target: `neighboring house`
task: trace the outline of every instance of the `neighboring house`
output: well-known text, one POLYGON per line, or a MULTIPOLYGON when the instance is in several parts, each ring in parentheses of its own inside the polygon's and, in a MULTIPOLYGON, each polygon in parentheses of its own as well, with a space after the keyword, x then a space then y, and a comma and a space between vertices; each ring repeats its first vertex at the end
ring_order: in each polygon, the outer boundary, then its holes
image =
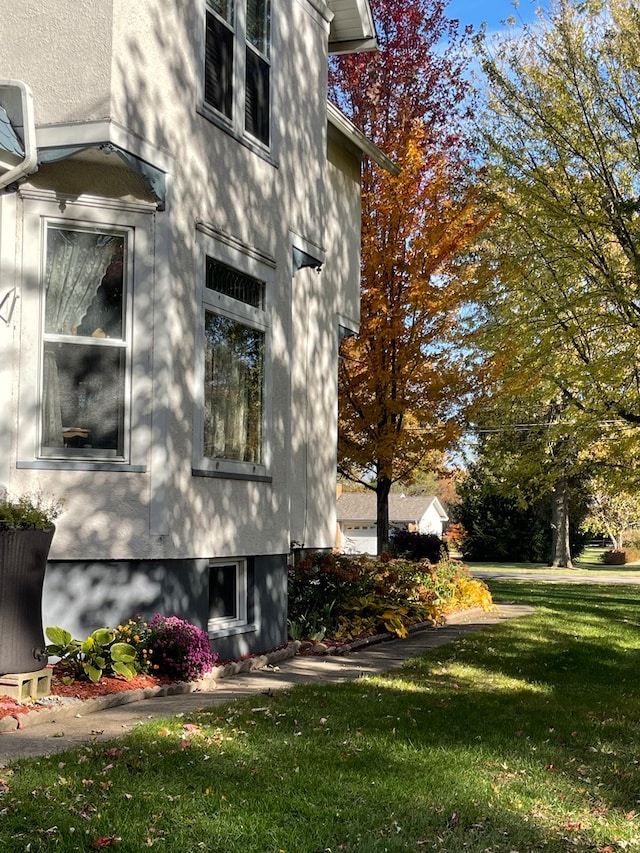
POLYGON ((224 658, 271 648, 285 641, 287 564, 292 548, 325 548, 334 546, 338 346, 341 333, 357 330, 359 317, 360 165, 364 153, 392 172, 395 167, 327 101, 327 56, 377 46, 368 0, 82 0, 4 0, 0 62, 0 286, 0 482, 13 494, 38 491, 64 499, 66 508, 57 525, 45 582, 44 625, 60 624, 79 636, 138 614, 175 614, 208 629, 214 649, 224 658))
MULTIPOLYGON (((338 549, 344 553, 360 553, 377 554, 376 494, 372 491, 365 492, 342 492, 337 499, 338 549)), ((448 516, 439 499, 434 496, 410 496, 391 494, 389 498, 389 529, 399 529, 422 533, 430 533, 442 536, 448 516)))

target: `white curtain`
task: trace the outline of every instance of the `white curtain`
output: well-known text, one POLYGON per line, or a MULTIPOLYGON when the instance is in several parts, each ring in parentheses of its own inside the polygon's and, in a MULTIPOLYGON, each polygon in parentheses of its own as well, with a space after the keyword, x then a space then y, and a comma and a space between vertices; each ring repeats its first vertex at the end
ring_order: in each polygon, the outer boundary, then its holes
POLYGON ((122 237, 95 233, 49 228, 48 236, 46 280, 46 308, 45 333, 73 335, 95 296, 115 250, 122 246, 122 237))

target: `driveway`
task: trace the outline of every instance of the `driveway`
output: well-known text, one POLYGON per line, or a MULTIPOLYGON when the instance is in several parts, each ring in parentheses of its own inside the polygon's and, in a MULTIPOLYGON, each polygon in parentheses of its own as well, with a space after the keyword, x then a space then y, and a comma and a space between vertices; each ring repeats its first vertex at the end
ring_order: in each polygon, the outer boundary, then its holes
POLYGON ((484 579, 538 581, 561 583, 619 584, 631 585, 640 584, 640 570, 626 571, 606 570, 601 567, 586 568, 582 567, 570 570, 538 568, 532 569, 507 564, 503 567, 484 568, 479 564, 468 564, 473 577, 484 579))

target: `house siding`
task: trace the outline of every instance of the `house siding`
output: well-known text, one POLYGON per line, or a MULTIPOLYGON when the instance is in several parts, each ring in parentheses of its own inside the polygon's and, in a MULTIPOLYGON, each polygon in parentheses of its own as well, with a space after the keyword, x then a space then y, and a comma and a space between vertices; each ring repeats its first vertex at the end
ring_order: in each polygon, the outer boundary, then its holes
POLYGON ((270 152, 258 152, 205 117, 199 109, 204 3, 113 0, 6 1, 3 7, 3 31, 11 36, 0 43, 0 76, 23 80, 32 87, 39 138, 83 138, 103 127, 166 174, 167 198, 163 211, 139 173, 129 169, 116 154, 93 151, 44 165, 14 194, 0 198, 0 281, 17 281, 22 294, 10 326, 0 325, 1 372, 11 375, 0 391, 8 440, 0 457, 0 474, 12 493, 39 491, 65 500, 52 546, 43 607, 45 625, 61 623, 78 634, 156 610, 189 618, 206 629, 205 567, 211 559, 242 558, 251 561, 256 631, 214 640, 223 658, 274 647, 286 640, 286 562, 293 540, 311 547, 332 547, 335 534, 336 385, 338 316, 358 317, 360 195, 358 151, 341 151, 339 140, 327 140, 326 92, 328 24, 317 12, 318 3, 273 1, 273 142, 270 152), (144 267, 144 283, 134 291, 134 360, 136 464, 125 469, 44 464, 36 458, 33 436, 39 372, 41 292, 37 209, 46 204, 70 220, 87 204, 136 218, 136 240, 145 252, 135 260, 144 267), (252 479, 194 475, 194 423, 200 379, 197 367, 204 252, 202 234, 208 230, 272 263, 274 280, 268 291, 270 374, 267 477, 252 479), (304 269, 291 275, 292 233, 323 252, 323 272, 304 269))
MULTIPOLYGON (((62 625, 75 636, 84 637, 99 625, 117 626, 138 615, 149 620, 158 612, 171 614, 201 626, 207 626, 208 576, 209 560, 93 561, 49 561, 45 577, 45 625, 62 625)), ((286 636, 287 555, 258 555, 250 559, 249 573, 251 589, 248 618, 249 630, 212 640, 212 645, 221 660, 237 658, 255 649, 269 650, 281 644, 286 636)))

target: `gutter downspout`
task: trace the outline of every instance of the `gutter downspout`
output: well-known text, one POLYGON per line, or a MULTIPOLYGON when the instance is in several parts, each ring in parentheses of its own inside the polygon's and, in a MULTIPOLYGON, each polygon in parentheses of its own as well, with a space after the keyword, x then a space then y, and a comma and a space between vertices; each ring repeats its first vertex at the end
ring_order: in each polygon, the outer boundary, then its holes
POLYGON ((0 190, 4 189, 38 170, 33 96, 30 87, 22 81, 10 80, 0 80, 0 102, 5 100, 4 95, 8 95, 9 104, 5 108, 14 128, 19 128, 22 132, 22 140, 24 151, 24 157, 22 161, 4 174, 0 176, 0 190))

